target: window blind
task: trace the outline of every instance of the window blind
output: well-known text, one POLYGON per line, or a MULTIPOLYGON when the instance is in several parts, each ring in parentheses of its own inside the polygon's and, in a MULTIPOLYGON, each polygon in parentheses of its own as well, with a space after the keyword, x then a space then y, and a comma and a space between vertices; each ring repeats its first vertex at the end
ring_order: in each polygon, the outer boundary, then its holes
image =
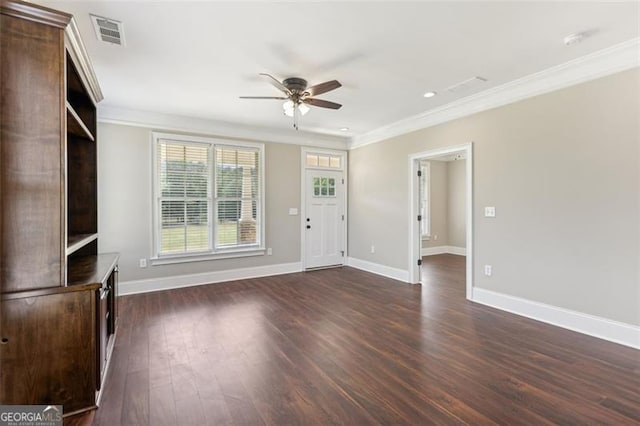
POLYGON ((239 143, 203 137, 154 133, 154 186, 155 190, 154 215, 154 238, 155 256, 168 258, 177 257, 191 261, 200 256, 214 258, 218 256, 233 257, 237 251, 245 255, 263 250, 263 177, 264 173, 263 144, 239 143))
POLYGON ((204 144, 189 144, 162 140, 159 144, 157 150, 159 196, 160 245, 159 250, 162 254, 199 252, 210 250, 210 213, 211 193, 210 186, 211 166, 210 151, 208 146, 204 144))
POLYGON ((223 248, 233 246, 259 245, 260 226, 259 219, 260 215, 259 182, 260 171, 259 150, 250 148, 226 146, 215 146, 215 176, 216 188, 215 193, 216 225, 216 248, 223 248))

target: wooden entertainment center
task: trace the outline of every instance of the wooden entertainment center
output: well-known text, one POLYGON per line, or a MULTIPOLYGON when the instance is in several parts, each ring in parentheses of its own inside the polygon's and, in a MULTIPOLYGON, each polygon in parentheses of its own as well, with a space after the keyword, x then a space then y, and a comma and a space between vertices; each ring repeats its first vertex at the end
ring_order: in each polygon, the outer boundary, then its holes
POLYGON ((63 405, 65 415, 96 408, 115 337, 117 324, 118 254, 98 254, 97 119, 96 105, 103 97, 72 16, 36 5, 17 1, 2 1, 1 6, 1 58, 0 210, 0 404, 32 404, 63 405))

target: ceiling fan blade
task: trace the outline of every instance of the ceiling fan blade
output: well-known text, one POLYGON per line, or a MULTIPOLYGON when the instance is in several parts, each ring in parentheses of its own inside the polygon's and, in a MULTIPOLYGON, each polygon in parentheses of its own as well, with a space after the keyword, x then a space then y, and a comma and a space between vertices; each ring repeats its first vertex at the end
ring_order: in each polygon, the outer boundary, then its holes
POLYGON ((341 83, 336 80, 331 80, 333 81, 329 81, 315 85, 304 90, 311 96, 315 96, 321 94, 334 90, 342 86, 341 83))
POLYGON ((302 100, 303 103, 318 107, 333 109, 339 109, 343 106, 340 104, 329 101, 318 99, 310 98, 306 98, 302 100))
POLYGON ((270 83, 275 87, 282 91, 283 92, 288 95, 292 94, 291 93, 281 82, 269 74, 265 73, 260 73, 259 75, 263 76, 268 78, 270 83))
POLYGON ((238 98, 243 99, 268 99, 285 100, 289 98, 285 97, 274 97, 256 96, 241 96, 238 98))

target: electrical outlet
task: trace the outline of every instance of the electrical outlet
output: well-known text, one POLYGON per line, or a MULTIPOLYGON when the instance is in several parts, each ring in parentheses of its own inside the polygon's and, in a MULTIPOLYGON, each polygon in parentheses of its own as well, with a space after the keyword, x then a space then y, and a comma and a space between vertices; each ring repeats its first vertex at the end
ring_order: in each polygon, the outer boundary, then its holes
POLYGON ((434 240, 438 240, 438 235, 436 234, 434 234, 433 237, 434 240))
POLYGON ((272 255, 272 248, 267 248, 267 255, 270 256, 272 255))
POLYGON ((139 260, 139 267, 142 268, 146 268, 147 266, 147 259, 143 258, 139 260))
POLYGON ((370 250, 371 254, 374 254, 375 252, 375 247, 376 246, 372 245, 370 250))
POLYGON ((484 274, 487 276, 492 276, 492 266, 490 265, 485 265, 484 268, 484 274))

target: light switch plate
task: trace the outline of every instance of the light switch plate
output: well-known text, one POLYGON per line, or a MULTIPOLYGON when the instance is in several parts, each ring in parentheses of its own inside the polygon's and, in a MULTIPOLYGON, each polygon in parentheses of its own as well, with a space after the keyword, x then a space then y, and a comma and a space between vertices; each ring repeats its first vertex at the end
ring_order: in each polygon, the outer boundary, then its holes
POLYGON ((495 207, 491 206, 489 207, 485 207, 484 216, 487 217, 496 217, 496 212, 495 207))
POLYGON ((294 215, 298 215, 298 209, 296 208, 289 208, 289 215, 296 216, 294 215))

